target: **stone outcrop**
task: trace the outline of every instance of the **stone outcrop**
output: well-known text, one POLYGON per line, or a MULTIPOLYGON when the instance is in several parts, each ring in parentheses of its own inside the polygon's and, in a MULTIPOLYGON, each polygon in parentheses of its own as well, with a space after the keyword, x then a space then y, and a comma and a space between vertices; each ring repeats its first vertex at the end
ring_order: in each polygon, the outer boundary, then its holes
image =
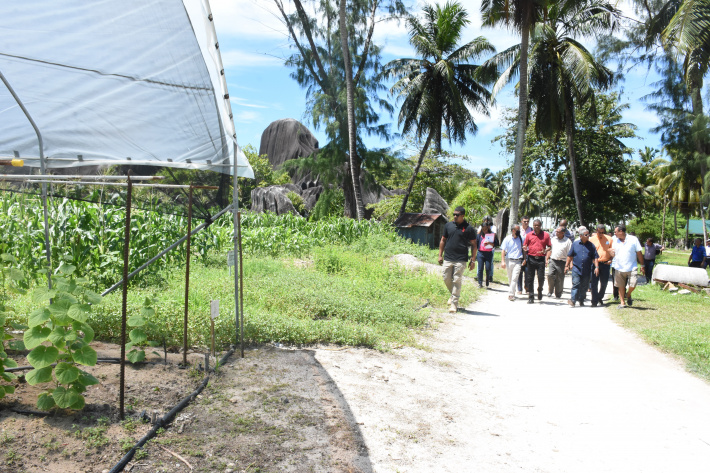
POLYGON ((449 209, 449 205, 440 195, 437 191, 432 188, 427 187, 426 192, 422 213, 427 214, 441 214, 446 215, 449 209))
POLYGON ((319 143, 312 133, 302 124, 298 121, 294 119, 282 119, 272 122, 262 133, 259 151, 260 155, 267 154, 270 163, 276 168, 279 168, 282 164, 288 160, 311 155, 316 150, 319 148, 319 143))
POLYGON ((286 195, 290 192, 294 192, 300 195, 301 188, 293 184, 287 184, 282 186, 271 186, 263 188, 256 188, 251 191, 251 210, 257 212, 264 212, 268 211, 280 215, 290 213, 296 215, 300 215, 293 205, 291 201, 286 195))
POLYGON ((309 212, 312 210, 323 191, 323 186, 318 186, 310 187, 301 191, 300 194, 304 202, 304 206, 309 212))

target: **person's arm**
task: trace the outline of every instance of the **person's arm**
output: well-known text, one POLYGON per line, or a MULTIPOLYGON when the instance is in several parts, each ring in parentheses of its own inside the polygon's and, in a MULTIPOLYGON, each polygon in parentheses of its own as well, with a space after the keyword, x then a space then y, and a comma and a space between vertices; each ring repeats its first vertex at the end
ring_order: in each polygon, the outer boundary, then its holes
POLYGON ((475 261, 477 254, 478 249, 477 246, 477 240, 470 240, 469 243, 471 247, 472 252, 471 253, 471 260, 475 262, 475 261))
POLYGON ((443 254, 445 246, 446 241, 446 237, 442 236, 439 246, 439 252, 438 261, 439 265, 443 265, 443 254))
POLYGON ((527 261, 527 248, 528 250, 527 241, 527 235, 526 235, 523 241, 522 246, 523 260, 521 266, 525 266, 527 261))
POLYGON ((546 254, 545 265, 548 266, 551 255, 551 241, 549 237, 549 235, 547 235, 547 241, 545 249, 545 256, 546 254))
POLYGON ((644 259, 643 255, 641 251, 637 251, 637 260, 642 274, 645 274, 645 270, 644 259))
MULTIPOLYGON (((504 269, 506 268, 506 264, 505 262, 507 253, 504 246, 502 246, 501 247, 501 268, 504 269)), ((505 246, 506 241, 504 239, 504 244, 505 246)))
POLYGON ((598 255, 594 258, 593 263, 595 268, 594 270, 594 274, 595 276, 599 276, 599 262, 598 255))
POLYGON ((573 257, 568 255, 566 261, 565 268, 565 272, 567 272, 571 270, 572 269, 573 257))

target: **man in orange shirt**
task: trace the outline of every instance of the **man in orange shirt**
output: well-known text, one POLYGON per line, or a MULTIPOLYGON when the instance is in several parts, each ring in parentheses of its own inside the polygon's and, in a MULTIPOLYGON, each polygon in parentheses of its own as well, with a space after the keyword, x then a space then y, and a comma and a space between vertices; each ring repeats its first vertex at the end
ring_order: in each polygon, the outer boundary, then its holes
POLYGON ((609 279, 611 264, 613 257, 610 252, 612 245, 612 237, 606 234, 606 230, 605 225, 599 224, 595 235, 588 240, 595 246, 599 257, 599 269, 598 274, 592 273, 591 282, 591 291, 592 293, 591 304, 594 308, 598 305, 603 306, 603 299, 609 279))

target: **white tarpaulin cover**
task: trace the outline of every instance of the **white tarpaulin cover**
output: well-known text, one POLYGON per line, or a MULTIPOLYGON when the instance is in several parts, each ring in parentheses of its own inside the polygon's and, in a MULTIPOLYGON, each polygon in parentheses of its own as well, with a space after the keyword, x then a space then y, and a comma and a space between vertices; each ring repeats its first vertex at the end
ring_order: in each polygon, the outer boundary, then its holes
MULTIPOLYGON (((233 156, 238 155, 238 176, 253 177, 253 172, 246 158, 238 148, 216 35, 207 0, 5 0, 0 3, 0 71, 31 115, 42 135, 47 168, 105 164, 141 164, 212 170, 232 174, 233 156)), ((40 152, 35 131, 6 86, 0 81, 0 156, 12 157, 16 152, 30 166, 38 167, 40 152)))

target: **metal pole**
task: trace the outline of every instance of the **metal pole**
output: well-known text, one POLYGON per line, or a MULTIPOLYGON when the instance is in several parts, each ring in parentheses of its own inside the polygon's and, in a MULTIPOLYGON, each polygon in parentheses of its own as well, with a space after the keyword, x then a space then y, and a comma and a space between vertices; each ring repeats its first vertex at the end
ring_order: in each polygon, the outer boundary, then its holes
MULTIPOLYGON (((240 324, 240 345, 241 357, 244 358, 244 320, 243 297, 243 263, 242 265, 243 257, 242 251, 241 228, 241 212, 238 212, 239 220, 238 232, 239 252, 239 270, 240 276, 239 278, 240 282, 239 286, 240 292, 240 311, 241 315, 240 324)), ((235 271, 236 273, 236 266, 235 271)))
POLYGON ((123 275, 124 285, 123 286, 121 333, 121 347, 120 370, 120 391, 119 395, 120 403, 120 418, 124 420, 124 403, 125 381, 125 357, 126 335, 127 313, 128 265, 130 242, 131 212, 132 188, 130 176, 131 172, 129 169, 128 176, 128 183, 126 203, 126 214, 125 221, 123 275))
POLYGON ((183 345, 183 366, 187 366, 188 328, 188 310, 189 288, 190 264, 191 240, 190 234, 191 234, 192 209, 193 193, 193 189, 190 185, 188 203, 188 235, 186 247, 187 254, 186 257, 185 293, 184 312, 184 322, 183 345))
MULTIPOLYGON (((239 254, 239 184, 237 176, 237 144, 234 142, 234 185, 232 188, 232 203, 233 207, 232 211, 232 215, 234 219, 234 256, 236 259, 239 254)), ((234 268, 234 305, 235 329, 235 345, 239 343, 240 339, 239 334, 240 321, 239 300, 239 273, 236 266, 234 268)), ((242 350, 242 357, 244 357, 244 353, 242 350)))
MULTIPOLYGON (((0 78, 7 88, 29 121, 37 136, 38 140, 40 164, 40 170, 41 174, 45 175, 45 159, 43 149, 43 140, 40 132, 36 124, 20 99, 3 74, 0 71, 0 78)), ((52 272, 51 259, 51 251, 49 239, 48 224, 47 191, 47 186, 44 182, 42 185, 42 196, 44 219, 45 250, 47 262, 48 274, 47 272, 49 290, 52 288, 51 276, 52 272)), ((236 161, 235 163, 235 172, 236 170, 236 161)))
MULTIPOLYGON (((128 275, 129 280, 160 258, 179 245, 187 239, 188 235, 185 235, 145 263, 128 275)), ((105 296, 123 285, 123 280, 121 280, 103 292, 101 295, 105 296)), ((212 221, 215 220, 232 209, 232 205, 230 205, 211 217, 212 221)), ((193 235, 197 233, 210 224, 204 223, 194 229, 189 235, 193 235)))

